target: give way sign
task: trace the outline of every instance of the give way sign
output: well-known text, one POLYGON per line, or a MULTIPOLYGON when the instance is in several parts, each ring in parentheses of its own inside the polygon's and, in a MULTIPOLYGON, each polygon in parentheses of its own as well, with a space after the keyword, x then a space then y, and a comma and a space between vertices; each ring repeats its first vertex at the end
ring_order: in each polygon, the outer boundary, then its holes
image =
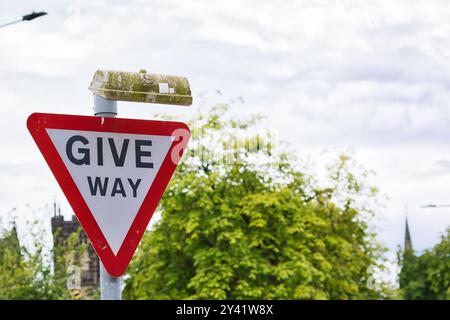
POLYGON ((190 137, 190 131, 186 124, 178 122, 139 120, 53 114, 34 113, 28 117, 27 125, 29 130, 70 204, 99 257, 110 275, 118 277, 124 273, 179 161, 190 137))

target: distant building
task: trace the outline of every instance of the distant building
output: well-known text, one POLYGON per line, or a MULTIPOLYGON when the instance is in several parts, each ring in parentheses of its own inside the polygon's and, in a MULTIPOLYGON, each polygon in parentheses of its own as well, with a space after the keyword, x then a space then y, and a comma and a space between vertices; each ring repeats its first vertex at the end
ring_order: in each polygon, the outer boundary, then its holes
POLYGON ((408 223, 408 219, 406 218, 405 228, 404 243, 404 252, 409 251, 413 251, 413 247, 412 243, 411 236, 408 223))
MULTIPOLYGON (((97 288, 99 285, 99 278, 100 274, 99 265, 99 260, 92 246, 82 230, 80 233, 80 243, 89 243, 88 249, 81 259, 81 265, 77 266, 81 268, 81 289, 85 288, 97 288)), ((54 214, 51 220, 51 226, 55 246, 60 245, 66 241, 70 235, 77 231, 81 226, 76 217, 72 216, 71 220, 65 221, 60 211, 60 208, 57 209, 56 203, 54 203, 54 214), (58 237, 54 237, 59 229, 58 237)))

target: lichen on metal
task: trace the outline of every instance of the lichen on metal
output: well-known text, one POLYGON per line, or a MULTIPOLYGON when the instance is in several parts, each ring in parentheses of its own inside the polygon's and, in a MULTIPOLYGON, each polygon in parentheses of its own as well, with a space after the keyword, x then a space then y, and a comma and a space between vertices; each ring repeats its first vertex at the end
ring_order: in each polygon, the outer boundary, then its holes
POLYGON ((192 104, 192 99, 190 87, 188 80, 184 77, 152 74, 148 73, 144 70, 137 72, 129 72, 106 70, 97 70, 93 77, 89 90, 102 97, 109 100, 138 102, 177 105, 184 105, 188 106, 192 104))

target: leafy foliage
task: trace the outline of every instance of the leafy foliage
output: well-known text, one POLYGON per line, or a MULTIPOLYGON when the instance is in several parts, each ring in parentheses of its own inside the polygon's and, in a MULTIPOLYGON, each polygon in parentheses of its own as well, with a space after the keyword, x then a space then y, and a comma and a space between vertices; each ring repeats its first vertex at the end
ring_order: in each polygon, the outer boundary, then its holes
POLYGON ((421 299, 425 300, 432 299, 441 299, 446 300, 450 299, 450 229, 447 229, 446 233, 442 236, 441 240, 434 248, 427 250, 421 255, 417 255, 413 252, 409 250, 404 252, 403 256, 399 255, 399 262, 403 266, 399 277, 400 283, 400 287, 403 293, 405 299, 421 299))
POLYGON ((375 267, 381 268, 383 250, 376 242, 366 223, 373 213, 367 205, 367 200, 375 195, 377 190, 366 186, 349 167, 351 159, 343 154, 329 170, 329 184, 323 188, 300 168, 300 161, 281 148, 282 143, 274 143, 269 132, 257 133, 255 126, 258 118, 242 121, 228 118, 227 106, 217 106, 206 112, 202 112, 192 121, 193 135, 191 148, 178 168, 160 204, 161 218, 151 231, 146 233, 130 268, 124 296, 131 299, 358 299, 386 297, 390 292, 369 289, 364 280, 370 277, 375 267), (215 154, 207 150, 221 150, 215 154))

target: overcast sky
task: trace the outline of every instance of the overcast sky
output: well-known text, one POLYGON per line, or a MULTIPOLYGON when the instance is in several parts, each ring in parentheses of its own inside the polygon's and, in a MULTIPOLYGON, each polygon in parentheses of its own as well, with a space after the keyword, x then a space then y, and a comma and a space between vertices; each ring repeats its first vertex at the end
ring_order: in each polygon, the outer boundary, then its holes
MULTIPOLYGON (((353 148, 356 159, 377 174, 374 181, 389 198, 380 214, 385 219, 377 223, 381 241, 393 251, 403 242, 405 203, 408 207, 414 248, 422 250, 433 246, 450 222, 450 209, 421 209, 420 205, 429 203, 450 204, 450 8, 448 1, 404 0, 391 1, 343 0, 264 1, 260 0, 226 1, 197 0, 117 1, 86 0, 72 1, 21 1, 5 0, 0 2, 0 24, 18 18, 34 9, 47 11, 49 15, 36 20, 0 29, 0 151, 0 213, 4 215, 15 206, 19 216, 33 208, 42 208, 56 198, 67 213, 69 208, 52 175, 26 129, 26 116, 35 111, 88 115, 92 114, 92 95, 87 89, 95 69, 101 68, 134 71, 144 68, 155 73, 182 75, 189 77, 195 100, 205 91, 214 99, 215 90, 222 91, 224 101, 242 96, 245 102, 231 109, 236 115, 259 112, 266 116, 269 128, 290 143, 298 156, 319 159, 322 150, 344 151, 353 148)), ((153 111, 167 111, 173 114, 189 115, 190 108, 121 103, 118 114, 125 117, 149 118, 153 111)))

